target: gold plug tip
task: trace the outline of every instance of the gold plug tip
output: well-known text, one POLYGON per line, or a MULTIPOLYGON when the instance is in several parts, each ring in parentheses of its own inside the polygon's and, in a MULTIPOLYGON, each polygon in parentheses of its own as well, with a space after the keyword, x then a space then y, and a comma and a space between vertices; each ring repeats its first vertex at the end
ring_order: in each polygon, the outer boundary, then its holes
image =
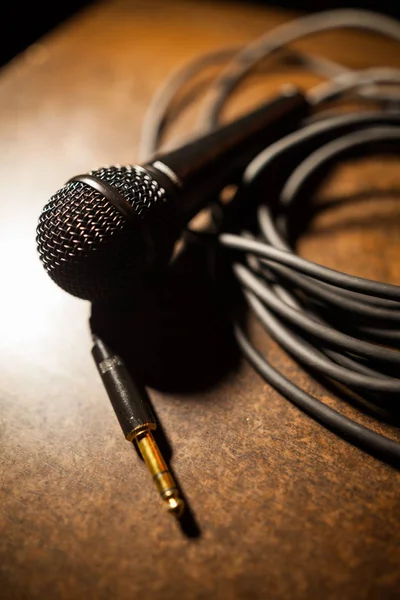
POLYGON ((185 504, 183 500, 179 497, 171 497, 167 499, 168 506, 167 510, 177 518, 179 519, 183 514, 185 506, 185 504))
POLYGON ((135 438, 138 448, 151 475, 161 498, 166 503, 168 512, 172 514, 177 518, 181 517, 183 513, 185 504, 180 497, 178 489, 173 477, 160 451, 151 431, 148 429, 139 431, 135 438))

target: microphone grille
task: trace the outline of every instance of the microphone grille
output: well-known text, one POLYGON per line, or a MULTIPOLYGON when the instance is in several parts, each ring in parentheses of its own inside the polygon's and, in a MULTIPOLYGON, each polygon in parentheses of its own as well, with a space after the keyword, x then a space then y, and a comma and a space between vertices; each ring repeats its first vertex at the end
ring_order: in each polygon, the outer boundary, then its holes
MULTIPOLYGON (((109 296, 117 291, 122 294, 127 291, 128 283, 134 279, 133 275, 147 251, 142 232, 135 229, 119 210, 99 192, 86 183, 77 181, 68 183, 53 196, 41 212, 37 229, 37 246, 40 258, 50 277, 62 288, 73 295, 94 301, 109 296)), ((171 208, 163 188, 147 173, 139 167, 125 166, 113 166, 99 169, 90 173, 115 187, 132 207, 144 226, 157 230, 155 237, 157 241, 168 236, 171 208)))

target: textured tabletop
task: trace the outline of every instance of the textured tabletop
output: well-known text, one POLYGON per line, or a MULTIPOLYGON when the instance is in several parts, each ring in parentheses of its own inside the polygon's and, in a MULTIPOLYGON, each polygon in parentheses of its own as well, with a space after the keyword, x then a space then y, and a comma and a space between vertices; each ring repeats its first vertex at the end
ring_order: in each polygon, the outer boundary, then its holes
MULTIPOLYGON (((205 382, 198 371, 181 387, 168 381, 149 392, 172 449, 172 465, 193 512, 201 535, 190 538, 163 510, 145 468, 122 435, 90 355, 89 304, 65 294, 53 284, 40 266, 35 247, 35 226, 45 201, 71 176, 105 164, 137 162, 140 130, 145 110, 158 85, 170 71, 200 53, 225 45, 245 43, 291 15, 248 3, 116 1, 91 6, 0 71, 0 299, 0 597, 5 600, 152 599, 337 599, 398 599, 400 592, 400 473, 334 436, 301 412, 261 380, 242 359, 205 382)), ((398 200, 388 192, 322 213, 298 245, 302 256, 351 273, 400 284, 400 211, 398 200)), ((347 32, 313 37, 298 46, 355 66, 384 63, 400 66, 398 48, 382 39, 347 32)), ((319 194, 331 200, 379 187, 382 191, 400 187, 400 176, 395 159, 370 159, 347 164, 333 171, 319 194)), ((371 419, 324 389, 272 343, 252 318, 248 325, 253 340, 285 374, 333 407, 399 440, 397 428, 371 419)), ((168 354, 175 383, 192 357, 197 360, 202 315, 195 311, 186 316, 185 333, 169 348, 165 341, 145 348, 143 353, 158 366, 168 354)), ((257 84, 233 109, 241 110, 289 78, 274 71, 266 84, 257 84)), ((191 302, 190 280, 181 280, 181 303, 191 302)), ((315 80, 301 72, 294 80, 305 87, 315 80)), ((131 336, 146 339, 146 319, 131 336)), ((124 329, 124 317, 117 314, 113 327, 124 329)))

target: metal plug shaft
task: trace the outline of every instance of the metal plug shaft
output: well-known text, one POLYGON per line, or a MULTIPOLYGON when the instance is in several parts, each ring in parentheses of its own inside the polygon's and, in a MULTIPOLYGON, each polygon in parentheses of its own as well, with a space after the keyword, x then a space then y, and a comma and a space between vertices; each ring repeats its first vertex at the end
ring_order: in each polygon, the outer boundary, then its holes
POLYGON ((167 505, 167 510, 178 518, 182 515, 184 508, 184 502, 180 497, 178 488, 172 475, 163 457, 151 431, 149 429, 135 436, 135 441, 146 465, 153 479, 161 498, 167 505))
POLYGON ((179 519, 184 512, 184 502, 180 496, 176 483, 158 446, 152 432, 157 426, 155 417, 151 408, 149 399, 145 388, 133 380, 121 358, 117 355, 101 340, 95 335, 92 353, 102 380, 126 439, 136 444, 148 470, 152 477, 161 498, 166 505, 169 512, 179 519))

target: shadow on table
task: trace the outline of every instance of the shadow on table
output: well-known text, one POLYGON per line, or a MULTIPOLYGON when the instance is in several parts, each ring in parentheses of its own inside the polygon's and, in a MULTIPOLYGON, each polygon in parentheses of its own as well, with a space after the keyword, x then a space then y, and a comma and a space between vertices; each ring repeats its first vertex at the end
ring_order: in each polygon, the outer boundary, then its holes
MULTIPOLYGON (((178 393, 201 391, 214 385, 229 372, 237 368, 240 356, 232 331, 231 309, 237 298, 233 279, 222 257, 218 259, 213 250, 201 244, 188 244, 165 273, 161 273, 140 290, 135 297, 125 298, 111 304, 93 304, 90 322, 91 330, 109 345, 124 361, 133 378, 147 386, 163 391, 178 393)), ((175 479, 186 505, 186 511, 179 524, 184 534, 192 538, 200 536, 200 530, 193 512, 175 474, 175 479)), ((170 463, 172 455, 171 445, 159 419, 156 438, 165 459, 170 463)))
POLYGON ((122 357, 130 371, 146 385, 162 391, 187 393, 204 390, 214 385, 230 371, 238 367, 239 353, 232 331, 230 304, 235 294, 232 276, 220 259, 216 259, 214 253, 200 245, 190 244, 181 254, 166 273, 160 274, 141 289, 135 297, 126 298, 112 304, 93 304, 90 323, 91 329, 122 357), (215 280, 210 274, 210 269, 218 271, 219 286, 215 285, 215 280))

